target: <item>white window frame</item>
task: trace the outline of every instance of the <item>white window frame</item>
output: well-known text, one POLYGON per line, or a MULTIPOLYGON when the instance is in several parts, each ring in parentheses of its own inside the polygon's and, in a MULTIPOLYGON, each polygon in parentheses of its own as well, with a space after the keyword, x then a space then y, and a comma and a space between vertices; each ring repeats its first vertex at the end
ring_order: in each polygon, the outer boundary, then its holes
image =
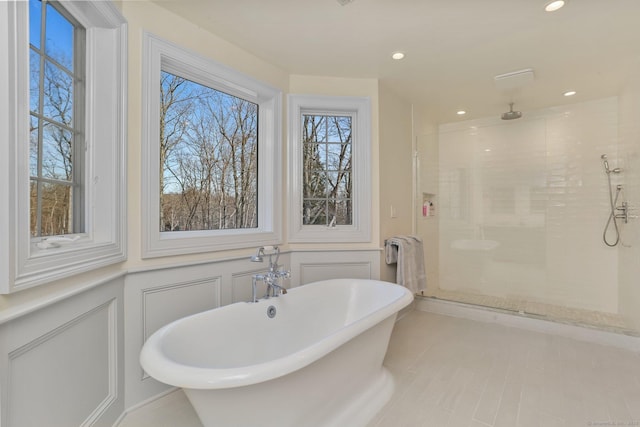
POLYGON ((282 92, 209 58, 204 57, 144 31, 143 36, 143 78, 142 183, 142 257, 147 258, 225 250, 275 244, 281 242, 281 150, 282 92), (160 231, 159 180, 160 173, 159 132, 160 81, 161 71, 166 71, 206 86, 244 99, 259 105, 258 137, 258 228, 190 231, 160 231))
POLYGON ((371 236, 371 100, 365 97, 343 97, 290 94, 288 98, 288 112, 289 134, 288 148, 289 158, 289 230, 288 241, 293 242, 322 242, 351 243, 370 242, 371 236), (302 182, 303 178, 302 114, 319 114, 335 116, 348 114, 353 116, 352 129, 352 148, 353 216, 351 225, 304 225, 302 216, 303 194, 302 182))
POLYGON ((31 240, 29 214, 29 35, 28 1, 0 2, 0 93, 6 94, 0 100, 0 237, 0 293, 5 294, 40 285, 126 260, 126 144, 127 120, 127 23, 111 1, 81 2, 59 0, 60 4, 86 29, 86 53, 85 136, 86 140, 85 175, 85 232, 62 237, 54 236, 31 240))

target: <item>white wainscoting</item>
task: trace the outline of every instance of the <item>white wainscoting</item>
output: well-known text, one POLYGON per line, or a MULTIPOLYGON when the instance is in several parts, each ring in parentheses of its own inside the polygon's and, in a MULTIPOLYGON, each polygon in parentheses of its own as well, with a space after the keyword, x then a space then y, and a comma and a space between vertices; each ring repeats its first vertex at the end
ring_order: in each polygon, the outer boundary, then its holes
MULTIPOLYGON (((161 326, 187 315, 237 302, 250 301, 252 293, 252 276, 266 271, 268 265, 267 256, 262 264, 250 262, 248 258, 220 261, 180 267, 130 271, 126 278, 125 294, 127 326, 125 332, 125 380, 126 384, 125 405, 130 410, 166 392, 171 388, 145 375, 139 364, 139 354, 145 339, 161 326)), ((292 277, 285 287, 293 287, 318 280, 343 277, 378 278, 380 252, 376 250, 362 251, 315 250, 311 251, 287 252, 281 254, 279 264, 291 271, 292 277)), ((266 290, 261 283, 258 288, 258 295, 263 296, 266 290)))
POLYGON ((110 426, 124 409, 123 344, 123 291, 124 279, 121 277, 99 285, 79 294, 8 322, 0 326, 2 395, 1 425, 15 427, 45 426, 49 427, 88 426, 110 426))
MULTIPOLYGON (((125 402, 127 408, 135 407, 141 403, 167 391, 170 387, 155 380, 144 373, 139 363, 139 353, 146 339, 160 327, 185 316, 236 302, 249 301, 252 293, 251 277, 255 274, 265 272, 268 266, 267 259, 262 263, 249 262, 249 256, 245 258, 210 262, 186 266, 178 266, 130 271, 126 278, 125 295, 126 302, 125 315, 127 322, 125 333, 125 379, 126 385, 125 402)), ((289 254, 283 253, 278 262, 289 269, 289 254)), ((264 294, 264 289, 259 287, 260 295, 264 294)))
POLYGON ((306 251, 294 252, 291 254, 292 268, 292 283, 301 284, 307 284, 315 281, 339 278, 348 278, 379 279, 380 265, 380 250, 366 251, 325 250, 321 251, 313 250, 315 251, 306 251))
MULTIPOLYGON (((252 276, 267 271, 268 259, 261 263, 251 263, 247 257, 187 265, 132 269, 100 280, 95 277, 78 293, 54 299, 0 320, 0 427, 33 427, 113 426, 125 413, 125 409, 132 409, 168 391, 172 388, 156 381, 144 373, 139 364, 139 353, 146 338, 163 325, 187 315, 237 302, 247 301, 251 298, 252 276)), ((310 250, 281 253, 280 264, 286 269, 291 270, 292 276, 286 287, 292 287, 319 280, 343 277, 379 279, 380 250, 310 250)), ((264 285, 259 285, 258 296, 265 294, 264 285)))

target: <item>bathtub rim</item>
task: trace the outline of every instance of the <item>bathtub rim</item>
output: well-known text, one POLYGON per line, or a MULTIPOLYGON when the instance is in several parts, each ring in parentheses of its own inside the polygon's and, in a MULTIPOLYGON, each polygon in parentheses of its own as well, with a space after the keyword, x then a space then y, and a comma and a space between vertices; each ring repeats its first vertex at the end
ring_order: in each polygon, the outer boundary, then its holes
MULTIPOLYGON (((144 344, 140 354, 140 363, 145 372, 155 379, 166 384, 178 387, 196 389, 221 389, 251 385, 280 377, 301 369, 319 359, 365 331, 391 316, 395 315, 414 300, 414 296, 408 289, 394 283, 371 279, 332 279, 314 282, 290 289, 290 292, 298 292, 308 286, 319 286, 324 283, 354 281, 397 287, 398 296, 379 309, 328 335, 309 346, 283 357, 265 362, 240 367, 224 368, 211 368, 190 366, 168 358, 163 354, 161 346, 164 338, 177 325, 194 317, 206 315, 217 309, 208 310, 178 319, 164 326, 150 336, 144 344)), ((238 304, 250 304, 246 302, 239 302, 219 308, 231 307, 238 304)), ((269 300, 260 300, 257 304, 269 304, 269 300)))

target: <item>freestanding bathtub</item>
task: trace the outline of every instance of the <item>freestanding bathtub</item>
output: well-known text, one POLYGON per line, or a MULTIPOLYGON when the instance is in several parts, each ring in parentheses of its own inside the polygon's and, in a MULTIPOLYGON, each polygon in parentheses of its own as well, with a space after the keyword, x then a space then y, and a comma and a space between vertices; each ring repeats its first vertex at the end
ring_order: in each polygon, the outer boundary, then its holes
POLYGON ((317 282, 291 289, 286 295, 253 303, 237 303, 201 313, 178 320, 160 329, 147 340, 141 352, 140 361, 146 372, 157 380, 183 389, 205 427, 345 427, 365 426, 389 399, 394 389, 393 378, 382 365, 397 312, 414 300, 407 288, 381 281, 354 279, 338 279, 317 282))

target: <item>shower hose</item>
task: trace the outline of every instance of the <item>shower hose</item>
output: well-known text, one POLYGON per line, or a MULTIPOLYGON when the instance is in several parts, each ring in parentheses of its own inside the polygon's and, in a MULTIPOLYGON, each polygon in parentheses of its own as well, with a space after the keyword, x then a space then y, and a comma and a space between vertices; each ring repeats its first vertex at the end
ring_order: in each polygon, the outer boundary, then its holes
POLYGON ((620 239, 620 234, 615 213, 615 208, 621 190, 621 186, 616 186, 616 193, 614 198, 612 190, 610 174, 607 173, 609 191, 610 209, 610 214, 604 229, 603 234, 603 240, 606 245, 610 247, 614 247, 619 243, 620 239), (615 233, 615 239, 612 243, 607 240, 607 232, 612 222, 614 227, 615 233))

